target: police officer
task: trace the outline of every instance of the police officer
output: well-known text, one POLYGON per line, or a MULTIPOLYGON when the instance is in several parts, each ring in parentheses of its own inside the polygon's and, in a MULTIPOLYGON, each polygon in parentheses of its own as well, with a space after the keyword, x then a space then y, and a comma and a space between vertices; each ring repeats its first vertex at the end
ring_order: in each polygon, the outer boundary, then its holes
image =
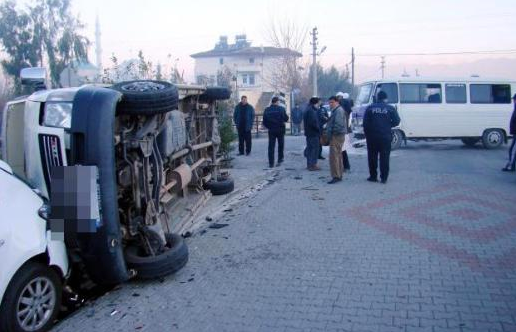
POLYGON ((274 154, 276 139, 278 142, 278 159, 277 166, 280 166, 284 159, 284 148, 285 124, 289 119, 287 114, 285 108, 279 105, 279 98, 276 96, 271 99, 271 105, 265 109, 263 117, 263 124, 268 130, 269 141, 268 148, 269 167, 274 167, 274 154))
POLYGON ((377 174, 378 156, 380 160, 380 178, 382 183, 386 184, 389 173, 389 160, 390 156, 392 135, 391 128, 399 125, 400 119, 396 109, 390 105, 386 103, 387 99, 387 95, 383 90, 377 93, 377 101, 368 107, 365 112, 363 120, 363 127, 367 143, 369 171, 370 175, 367 180, 373 182, 378 182, 377 174))
POLYGON ((512 100, 513 98, 514 107, 512 115, 510 121, 510 134, 512 137, 512 143, 509 150, 509 158, 507 164, 502 170, 502 171, 509 172, 515 172, 516 170, 516 94, 514 94, 512 100))

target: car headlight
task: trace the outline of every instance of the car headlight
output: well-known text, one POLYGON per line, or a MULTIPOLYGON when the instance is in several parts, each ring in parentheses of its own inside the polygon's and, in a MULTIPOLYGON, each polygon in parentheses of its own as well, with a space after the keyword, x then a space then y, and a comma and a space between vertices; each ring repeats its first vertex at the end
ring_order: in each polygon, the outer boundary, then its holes
POLYGON ((64 128, 68 130, 71 126, 71 119, 72 103, 66 102, 47 102, 44 109, 43 124, 44 126, 64 128))

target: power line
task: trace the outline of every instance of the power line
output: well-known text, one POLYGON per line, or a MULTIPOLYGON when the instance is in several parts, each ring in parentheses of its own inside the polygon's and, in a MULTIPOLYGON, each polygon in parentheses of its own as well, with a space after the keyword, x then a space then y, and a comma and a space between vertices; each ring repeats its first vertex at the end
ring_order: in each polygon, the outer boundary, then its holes
POLYGON ((355 55, 367 57, 372 56, 412 56, 428 56, 451 55, 455 55, 478 54, 512 54, 516 53, 516 49, 510 49, 506 50, 502 50, 480 51, 469 51, 447 52, 425 53, 360 53, 355 55))

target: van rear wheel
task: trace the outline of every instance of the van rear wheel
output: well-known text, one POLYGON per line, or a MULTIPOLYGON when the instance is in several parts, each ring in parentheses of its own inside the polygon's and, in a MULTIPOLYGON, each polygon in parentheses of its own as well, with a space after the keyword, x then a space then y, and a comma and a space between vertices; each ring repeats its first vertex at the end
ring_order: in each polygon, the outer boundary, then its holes
POLYGON ((484 131, 482 138, 482 142, 485 148, 488 149, 493 149, 497 148, 501 146, 505 139, 505 135, 503 131, 499 129, 488 129, 484 131))

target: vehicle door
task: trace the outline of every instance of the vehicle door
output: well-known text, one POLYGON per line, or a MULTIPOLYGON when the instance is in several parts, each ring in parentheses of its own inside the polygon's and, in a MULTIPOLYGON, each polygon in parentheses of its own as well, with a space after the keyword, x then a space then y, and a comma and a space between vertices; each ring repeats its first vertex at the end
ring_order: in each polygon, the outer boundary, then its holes
POLYGON ((444 105, 445 120, 441 121, 441 136, 446 137, 465 137, 478 135, 482 134, 480 130, 470 130, 474 128, 473 123, 475 118, 472 113, 470 105, 467 104, 467 90, 465 82, 448 82, 444 84, 444 105))
POLYGON ((446 116, 442 106, 442 83, 416 83, 399 83, 401 113, 400 115, 406 137, 442 137, 444 131, 443 130, 442 124, 446 116))

